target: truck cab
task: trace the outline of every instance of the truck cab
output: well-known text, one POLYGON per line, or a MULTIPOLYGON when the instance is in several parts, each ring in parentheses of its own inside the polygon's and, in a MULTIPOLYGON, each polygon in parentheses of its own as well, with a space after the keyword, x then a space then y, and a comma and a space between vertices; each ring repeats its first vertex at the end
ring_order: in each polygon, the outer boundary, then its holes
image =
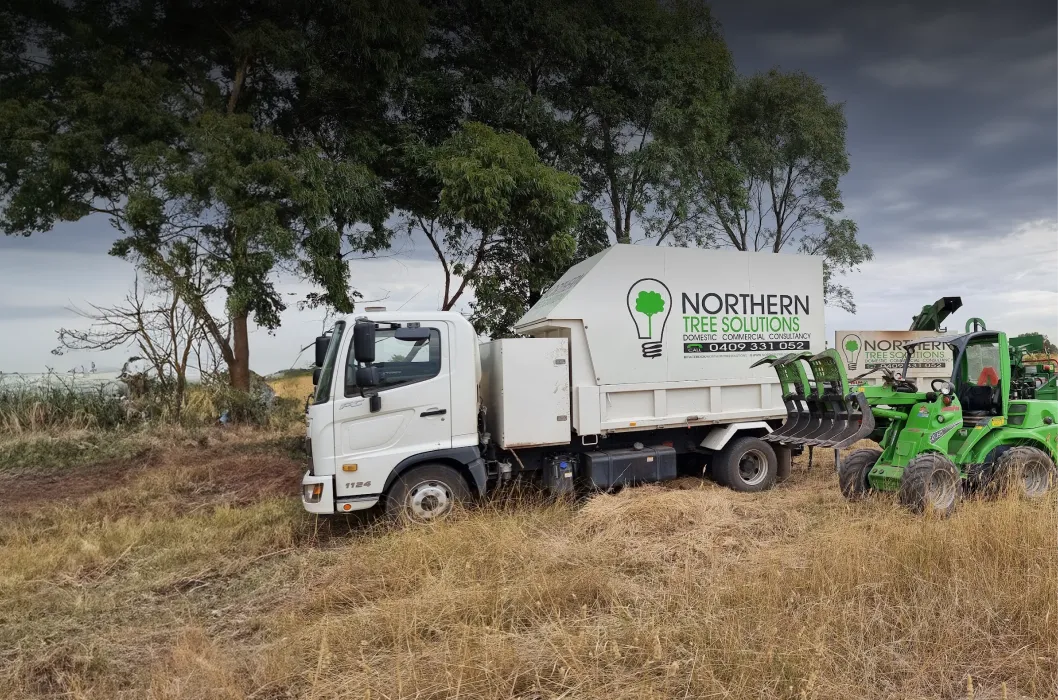
POLYGON ((373 355, 370 362, 377 376, 365 379, 363 355, 358 363, 355 339, 358 321, 353 319, 340 320, 319 347, 326 347, 322 358, 318 357, 319 377, 307 413, 311 458, 310 467, 303 480, 303 501, 307 511, 319 513, 349 512, 374 507, 396 478, 414 466, 427 463, 448 466, 464 477, 468 489, 480 491, 484 488, 484 470, 479 450, 477 388, 481 373, 476 334, 467 319, 455 312, 414 313, 376 313, 359 319, 359 328, 373 331, 359 335, 372 343, 373 355))

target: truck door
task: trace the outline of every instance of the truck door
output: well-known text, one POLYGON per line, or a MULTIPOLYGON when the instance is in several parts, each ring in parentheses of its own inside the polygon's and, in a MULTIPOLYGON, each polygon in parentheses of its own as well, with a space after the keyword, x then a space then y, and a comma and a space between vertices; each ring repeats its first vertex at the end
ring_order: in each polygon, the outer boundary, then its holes
POLYGON ((362 396, 354 381, 356 364, 352 354, 352 342, 343 361, 345 384, 340 390, 334 408, 336 469, 335 474, 336 498, 380 494, 391 470, 408 456, 452 447, 449 331, 443 322, 422 323, 423 328, 430 327, 429 340, 409 341, 396 339, 393 329, 379 328, 376 332, 376 365, 382 382, 368 391, 377 391, 382 408, 372 414, 369 398, 362 396))

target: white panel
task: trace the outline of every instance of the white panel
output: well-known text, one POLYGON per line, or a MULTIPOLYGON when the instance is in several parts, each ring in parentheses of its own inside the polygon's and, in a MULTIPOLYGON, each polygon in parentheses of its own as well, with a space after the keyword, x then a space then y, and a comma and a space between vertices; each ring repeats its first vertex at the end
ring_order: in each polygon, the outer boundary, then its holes
POLYGON ((595 386, 577 386, 576 391, 576 412, 574 416, 574 427, 580 435, 591 435, 600 433, 600 405, 599 388, 595 386))
POLYGON ((492 341, 481 355, 489 359, 487 370, 488 380, 487 424, 498 445, 507 448, 569 443, 571 432, 568 343, 565 338, 520 338, 492 341))
POLYGON ((767 408, 761 405, 761 394, 758 386, 746 385, 742 386, 730 386, 722 387, 721 392, 724 412, 753 410, 758 409, 767 408))
POLYGON ((700 416, 711 411, 709 399, 710 389, 706 387, 694 387, 692 388, 680 388, 667 390, 668 415, 673 416, 700 416))
POLYGON ((604 401, 604 420, 608 422, 627 422, 650 421, 655 417, 654 404, 654 393, 651 389, 641 391, 631 391, 607 392, 604 401))

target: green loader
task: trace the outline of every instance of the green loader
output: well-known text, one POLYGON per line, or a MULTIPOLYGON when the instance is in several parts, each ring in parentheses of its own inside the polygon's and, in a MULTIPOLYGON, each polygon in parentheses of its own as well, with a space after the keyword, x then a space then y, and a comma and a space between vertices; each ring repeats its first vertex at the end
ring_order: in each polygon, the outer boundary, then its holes
POLYGON ((899 374, 880 366, 853 379, 859 380, 875 372, 883 373, 883 385, 851 387, 839 354, 832 348, 816 355, 807 352, 763 358, 752 366, 770 364, 778 374, 788 415, 783 425, 765 439, 780 445, 835 448, 840 488, 847 499, 858 499, 874 491, 897 492, 900 501, 915 512, 952 513, 965 493, 978 492, 991 494, 1014 489, 1030 499, 1044 496, 1054 484, 1058 457, 1058 400, 1045 390, 1026 399, 1011 371, 1017 367, 1004 332, 982 331, 924 339, 907 344, 903 372, 899 374), (955 360, 951 380, 933 380, 927 392, 906 378, 914 349, 925 342, 949 347, 955 360), (858 449, 841 459, 839 450, 869 437, 881 448, 858 449))

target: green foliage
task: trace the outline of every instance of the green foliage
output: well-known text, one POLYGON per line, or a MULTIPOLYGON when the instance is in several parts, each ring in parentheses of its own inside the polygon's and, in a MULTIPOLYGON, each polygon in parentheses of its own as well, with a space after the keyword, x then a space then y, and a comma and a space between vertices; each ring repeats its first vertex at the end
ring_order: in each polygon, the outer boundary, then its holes
POLYGON ((870 247, 858 241, 856 223, 840 216, 843 209, 838 180, 848 172, 849 163, 845 145, 846 124, 842 104, 829 102, 822 84, 805 74, 771 71, 737 81, 727 113, 727 139, 721 150, 710 149, 710 143, 693 142, 687 160, 690 172, 698 172, 697 185, 709 208, 708 222, 697 241, 704 245, 729 245, 739 250, 780 252, 792 248, 799 253, 824 256, 824 291, 827 302, 855 312, 851 291, 835 282, 835 275, 851 271, 874 256, 870 247))
MULTIPOLYGON (((544 163, 581 178, 576 198, 582 206, 568 240, 536 236, 497 241, 494 246, 503 253, 479 267, 475 282, 474 324, 496 337, 510 334, 513 322, 573 263, 604 248, 611 241, 632 242, 632 229, 639 227, 658 242, 672 240, 699 225, 703 210, 699 199, 680 187, 677 166, 684 157, 677 145, 691 135, 719 134, 724 111, 722 98, 733 76, 730 57, 707 7, 701 2, 656 3, 652 0, 593 1, 573 3, 530 0, 469 2, 459 0, 441 5, 430 20, 438 29, 430 35, 426 57, 410 81, 402 103, 407 127, 418 143, 439 145, 468 120, 523 135, 544 163)), ((421 188, 404 188, 396 207, 414 213, 429 212, 435 198, 421 188)))
MULTIPOLYGON (((544 256, 560 265, 571 258, 577 246, 573 231, 581 211, 575 202, 579 184, 578 178, 545 165, 527 140, 516 134, 500 132, 477 122, 468 122, 435 148, 419 141, 406 145, 408 169, 396 180, 407 208, 411 227, 425 234, 440 262, 445 276, 443 309, 451 309, 469 284, 476 284, 485 277, 493 277, 498 269, 520 255, 544 256), (457 287, 453 278, 461 278, 457 287)), ((491 304, 487 283, 478 291, 479 303, 491 304)), ((487 321, 478 323, 480 328, 489 326, 487 321)))
POLYGON ((661 294, 655 291, 648 291, 644 290, 639 292, 636 299, 635 306, 635 310, 647 316, 648 320, 648 334, 652 336, 652 316, 664 311, 665 304, 664 299, 661 294))
POLYGON ((249 7, 237 2, 165 2, 141 7, 118 0, 80 0, 7 16, 25 34, 0 33, 4 86, 0 109, 0 224, 7 233, 28 234, 49 229, 58 220, 76 220, 92 213, 105 213, 122 235, 111 252, 134 261, 181 291, 207 326, 240 389, 248 385, 247 317, 272 330, 286 305, 273 283, 279 267, 298 272, 324 290, 313 298, 344 312, 353 309, 344 252, 376 248, 385 240, 383 222, 390 211, 374 166, 383 149, 377 133, 388 118, 387 92, 405 57, 418 54, 425 15, 413 2, 281 2, 249 7), (191 258, 203 258, 219 284, 203 288, 179 272, 191 258), (211 317, 206 301, 215 293, 223 293, 235 336, 225 334, 225 322, 211 317))

